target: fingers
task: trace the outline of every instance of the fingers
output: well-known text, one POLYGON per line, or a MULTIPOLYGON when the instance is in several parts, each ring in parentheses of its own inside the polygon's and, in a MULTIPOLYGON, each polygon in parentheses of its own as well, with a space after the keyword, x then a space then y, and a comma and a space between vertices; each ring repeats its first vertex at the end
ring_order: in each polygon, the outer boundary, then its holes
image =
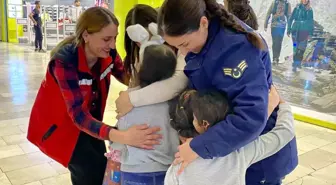
POLYGON ((147 124, 140 124, 142 125, 138 125, 136 126, 137 130, 145 130, 149 128, 149 125, 147 124))
POLYGON ((149 135, 160 131, 162 129, 159 127, 152 127, 146 130, 146 134, 148 134, 149 135))
POLYGON ((139 130, 146 130, 145 134, 150 135, 154 133, 158 132, 162 129, 161 128, 156 126, 157 127, 151 127, 150 129, 148 124, 140 124, 142 125, 138 125, 135 127, 139 130))
POLYGON ((160 134, 153 134, 146 136, 146 139, 149 140, 158 140, 162 138, 162 135, 160 134))
POLYGON ((175 155, 175 160, 173 161, 173 165, 177 165, 183 162, 183 161, 180 155, 180 152, 177 152, 175 155))
POLYGON ((147 150, 152 150, 155 148, 153 146, 149 145, 142 145, 140 148, 147 150))
POLYGON ((160 144, 160 141, 156 140, 146 140, 144 144, 149 146, 158 145, 160 144))
POLYGON ((160 143, 160 141, 156 140, 146 140, 143 145, 140 146, 142 147, 139 147, 145 149, 150 150, 154 149, 154 145, 159 145, 160 143))
POLYGON ((188 163, 186 162, 182 162, 182 164, 179 169, 178 172, 177 176, 178 175, 180 175, 188 165, 188 163))
POLYGON ((175 158, 175 161, 174 159, 173 164, 174 166, 179 164, 183 162, 182 158, 175 158))
POLYGON ((175 155, 175 158, 180 158, 180 153, 178 151, 175 155))

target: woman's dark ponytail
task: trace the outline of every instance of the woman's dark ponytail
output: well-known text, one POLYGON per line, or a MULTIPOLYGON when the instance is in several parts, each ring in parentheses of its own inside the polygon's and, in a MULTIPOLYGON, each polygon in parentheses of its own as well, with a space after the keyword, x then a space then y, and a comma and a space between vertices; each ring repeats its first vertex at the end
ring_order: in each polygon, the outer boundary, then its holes
POLYGON ((257 17, 255 13, 249 3, 250 3, 249 0, 228 0, 227 3, 228 3, 227 6, 229 12, 233 14, 248 25, 249 26, 255 30, 258 30, 259 25, 258 24, 257 17))
POLYGON ((219 17, 223 26, 226 27, 230 27, 236 31, 241 33, 245 33, 246 34, 248 39, 253 45, 259 49, 263 49, 265 48, 264 44, 262 40, 257 34, 253 32, 249 32, 239 24, 232 14, 230 13, 222 7, 214 0, 204 0, 206 7, 207 13, 212 17, 219 17))
POLYGON ((239 24, 237 19, 214 0, 165 0, 161 8, 159 13, 158 20, 159 34, 166 34, 170 36, 179 36, 193 32, 198 30, 200 25, 200 20, 203 16, 207 16, 210 20, 215 17, 220 18, 223 27, 231 28, 237 32, 246 34, 249 41, 256 47, 260 49, 264 49, 265 48, 264 44, 262 40, 257 34, 253 32, 249 32, 239 24))

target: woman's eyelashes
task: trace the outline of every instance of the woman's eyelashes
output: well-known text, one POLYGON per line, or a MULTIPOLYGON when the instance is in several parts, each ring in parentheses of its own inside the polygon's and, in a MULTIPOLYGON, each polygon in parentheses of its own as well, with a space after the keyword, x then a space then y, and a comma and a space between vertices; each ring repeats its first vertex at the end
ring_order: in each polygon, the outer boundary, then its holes
POLYGON ((113 37, 106 37, 102 39, 106 42, 109 42, 113 40, 116 40, 117 38, 117 36, 113 37))
POLYGON ((110 38, 105 38, 103 40, 106 42, 108 42, 112 39, 110 38))
POLYGON ((187 47, 189 44, 190 43, 185 43, 181 46, 183 47, 187 47))

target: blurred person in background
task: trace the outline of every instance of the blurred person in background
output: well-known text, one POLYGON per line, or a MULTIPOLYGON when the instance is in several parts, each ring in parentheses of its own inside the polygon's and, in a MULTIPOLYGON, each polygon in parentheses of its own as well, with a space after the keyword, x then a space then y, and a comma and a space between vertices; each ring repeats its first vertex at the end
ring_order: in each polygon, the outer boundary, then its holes
POLYGON ((74 3, 74 4, 70 9, 70 18, 73 23, 76 23, 79 17, 83 10, 83 8, 82 8, 80 0, 75 0, 74 3))
POLYGON ((292 36, 293 46, 293 63, 292 67, 293 72, 297 72, 297 68, 301 68, 301 66, 304 54, 307 47, 308 41, 313 35, 314 29, 314 19, 313 10, 310 4, 310 0, 301 0, 301 1, 294 9, 291 16, 288 21, 288 25, 287 34, 289 37, 292 36))
POLYGON ((35 52, 45 52, 42 48, 43 35, 42 32, 42 22, 41 15, 42 11, 41 8, 40 1, 35 1, 35 7, 31 13, 30 12, 29 18, 33 21, 34 25, 35 37, 35 52))
POLYGON ((275 0, 270 6, 266 15, 266 18, 264 26, 265 31, 267 31, 269 22, 269 20, 272 15, 271 24, 272 43, 273 57, 273 62, 274 66, 279 64, 279 59, 281 51, 283 39, 285 34, 285 32, 287 25, 287 20, 290 18, 291 14, 291 6, 288 0, 275 0))

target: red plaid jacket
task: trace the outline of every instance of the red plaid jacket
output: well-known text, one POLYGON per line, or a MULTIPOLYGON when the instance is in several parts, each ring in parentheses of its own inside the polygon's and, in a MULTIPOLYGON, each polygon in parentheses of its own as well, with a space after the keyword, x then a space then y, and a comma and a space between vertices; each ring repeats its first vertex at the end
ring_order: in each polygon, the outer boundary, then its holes
POLYGON ((104 140, 108 140, 111 127, 101 122, 104 112, 110 84, 110 78, 113 74, 119 81, 123 81, 124 69, 121 59, 115 50, 111 50, 110 57, 104 59, 100 59, 98 67, 95 65, 96 73, 92 72, 88 67, 83 47, 76 47, 70 44, 65 46, 53 57, 49 63, 47 72, 39 90, 31 113, 27 137, 29 141, 36 145, 43 152, 66 167, 67 167, 78 139, 80 131, 86 132, 92 136, 104 140), (98 92, 99 94, 99 107, 94 106, 92 101, 98 92), (100 111, 100 116, 94 118, 91 114, 92 106, 96 110, 100 111))

